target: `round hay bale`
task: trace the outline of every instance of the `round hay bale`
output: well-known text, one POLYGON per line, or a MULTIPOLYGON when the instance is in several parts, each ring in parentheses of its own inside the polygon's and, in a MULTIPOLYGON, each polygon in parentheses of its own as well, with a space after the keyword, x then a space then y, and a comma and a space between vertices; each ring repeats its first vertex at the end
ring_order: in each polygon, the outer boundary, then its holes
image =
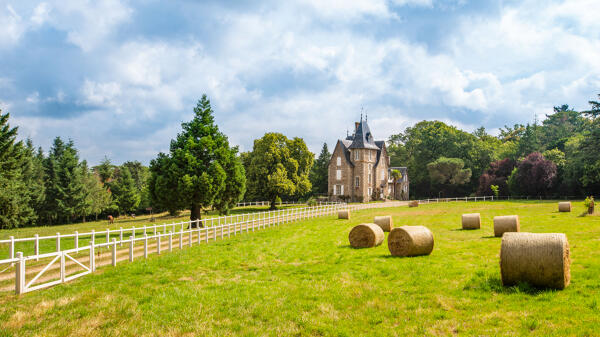
POLYGON ((412 200, 414 201, 409 201, 409 207, 418 207, 419 205, 419 201, 417 200, 412 200))
POLYGON ((508 216, 497 216, 493 218, 494 226, 494 235, 497 237, 501 237, 506 232, 520 232, 520 225, 518 215, 510 215, 508 216))
POLYGON ((402 227, 392 228, 388 237, 388 246, 390 253, 394 256, 409 256, 428 255, 432 252, 434 245, 434 238, 432 232, 427 228, 423 226, 400 226, 402 227))
POLYGON ((527 282, 535 286, 559 289, 563 289, 570 284, 570 253, 568 241, 566 235, 561 233, 506 233, 502 239, 500 255, 501 278, 504 285, 509 286, 515 285, 521 282, 527 282))
POLYGON ((480 229, 481 225, 481 220, 480 213, 472 213, 470 214, 463 214, 462 217, 462 228, 465 229, 480 229))
POLYGON ((371 223, 364 223, 353 227, 349 234, 349 239, 350 245, 354 248, 368 248, 378 246, 383 242, 385 236, 383 230, 378 225, 371 223))
POLYGON ((558 204, 558 208, 559 212, 571 212, 571 202, 559 202, 558 204))
POLYGON ((338 219, 350 219, 350 210, 339 210, 338 213, 338 219))
POLYGON ((376 216, 374 219, 374 223, 381 227, 384 232, 390 232, 393 227, 393 223, 392 216, 376 216))

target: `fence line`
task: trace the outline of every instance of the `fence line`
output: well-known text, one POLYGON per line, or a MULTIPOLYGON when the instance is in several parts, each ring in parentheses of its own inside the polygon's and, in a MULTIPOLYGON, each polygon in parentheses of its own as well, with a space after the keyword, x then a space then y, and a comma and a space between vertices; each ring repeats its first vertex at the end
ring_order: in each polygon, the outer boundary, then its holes
MULTIPOLYGON (((117 261, 117 245, 129 244, 129 262, 135 259, 134 248, 136 242, 143 242, 143 256, 147 259, 149 252, 149 240, 154 240, 156 244, 156 253, 160 254, 163 249, 162 239, 166 239, 168 243, 168 250, 173 251, 173 239, 178 233, 179 239, 179 248, 183 249, 183 239, 187 237, 190 248, 194 243, 207 243, 211 240, 223 239, 240 234, 263 229, 294 221, 335 214, 337 210, 350 207, 348 205, 339 203, 328 203, 323 205, 301 208, 285 209, 263 212, 258 216, 235 223, 225 223, 209 227, 200 227, 190 228, 175 233, 171 231, 156 232, 151 235, 145 234, 141 237, 135 238, 131 236, 127 239, 119 239, 113 238, 111 242, 97 243, 93 237, 88 246, 37 255, 23 256, 22 252, 16 252, 16 258, 2 261, 12 262, 16 263, 15 274, 15 293, 20 294, 53 286, 92 273, 96 268, 96 256, 94 252, 99 248, 105 247, 111 249, 111 264, 116 267, 117 261), (54 258, 28 282, 26 282, 26 269, 27 261, 36 260, 42 258, 54 258), (40 284, 34 285, 37 280, 54 265, 58 260, 60 264, 60 279, 40 284), (69 259, 84 270, 69 276, 66 272, 66 264, 69 259), (89 250, 89 258, 86 266, 85 261, 78 261, 74 254, 85 250, 89 250)), ((383 203, 376 204, 352 205, 352 209, 382 207, 383 203)))
MULTIPOLYGON (((128 261, 133 261, 135 257, 135 243, 143 242, 143 256, 147 259, 149 252, 149 240, 153 240, 156 244, 156 254, 161 254, 164 246, 163 242, 168 243, 167 251, 173 251, 173 238, 178 238, 179 249, 183 249, 185 238, 190 248, 194 243, 194 235, 198 244, 207 243, 211 240, 228 238, 236 235, 296 221, 317 217, 336 214, 337 211, 345 209, 352 210, 405 206, 406 201, 392 201, 387 202, 353 204, 335 203, 324 203, 317 206, 284 209, 262 212, 243 214, 225 217, 205 219, 204 224, 210 221, 212 225, 203 227, 198 226, 200 220, 188 221, 171 224, 144 226, 143 236, 135 235, 137 231, 142 229, 134 227, 124 233, 123 229, 101 232, 81 233, 40 237, 3 240, 11 243, 14 251, 14 242, 31 240, 35 240, 37 247, 34 255, 24 256, 22 252, 17 252, 15 257, 0 261, 0 263, 12 263, 16 264, 15 273, 15 293, 20 294, 53 286, 91 273, 96 270, 96 257, 94 252, 100 248, 109 248, 111 252, 111 266, 117 266, 117 246, 128 245, 128 261), (42 258, 52 258, 52 260, 28 282, 26 282, 26 269, 27 261, 38 260, 42 258), (40 284, 33 284, 58 261, 60 265, 60 275, 59 279, 40 284), (39 249, 39 239, 57 239, 57 252, 40 254, 39 249), (76 243, 74 249, 60 250, 60 238, 73 237, 76 243), (84 270, 67 276, 66 267, 69 260, 84 270), (90 244, 80 248, 77 240, 86 234, 90 234, 90 244), (78 260, 74 253, 89 251, 89 257, 87 263, 78 260), (97 234, 106 235, 106 241, 102 243, 96 241, 97 234), (119 239, 109 237, 111 232, 119 233, 119 239), (191 225, 193 222, 196 226, 184 229, 184 224, 191 225), (148 228, 153 228, 153 233, 149 235, 148 228), (131 234, 128 238, 124 238, 123 234, 131 234), (156 229, 161 228, 162 232, 156 229)), ((418 200, 422 203, 447 202, 454 201, 477 201, 498 200, 491 196, 480 197, 442 198, 418 200)))
MULTIPOLYGON (((55 240, 56 252, 61 252, 61 239, 73 238, 75 248, 79 248, 79 240, 87 238, 94 241, 98 238, 105 237, 109 243, 111 235, 119 235, 119 242, 124 242, 123 237, 129 234, 134 238, 138 235, 145 235, 151 232, 155 235, 160 230, 166 231, 167 227, 176 233, 176 228, 183 232, 184 227, 193 225, 196 226, 200 225, 211 227, 246 221, 251 219, 264 217, 274 212, 284 210, 276 210, 274 211, 256 212, 222 216, 191 221, 185 221, 168 224, 165 223, 161 224, 145 225, 141 227, 132 226, 131 228, 108 229, 101 231, 93 231, 80 233, 77 231, 71 234, 62 234, 58 232, 54 235, 40 236, 36 233, 33 237, 17 238, 11 236, 7 239, 0 240, 0 244, 9 244, 9 258, 0 260, 0 265, 8 263, 14 263, 15 255, 15 244, 21 242, 33 242, 34 246, 34 252, 33 256, 40 257, 40 240, 55 240)), ((318 206, 337 204, 332 202, 320 202, 318 206)), ((290 201, 287 205, 293 205, 290 201)))

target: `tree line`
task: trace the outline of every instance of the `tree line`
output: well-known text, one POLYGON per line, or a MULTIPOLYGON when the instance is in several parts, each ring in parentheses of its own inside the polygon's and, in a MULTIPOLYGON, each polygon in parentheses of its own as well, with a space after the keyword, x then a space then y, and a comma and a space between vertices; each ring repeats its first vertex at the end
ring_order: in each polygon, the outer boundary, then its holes
POLYGON ((503 127, 498 136, 491 136, 483 127, 469 133, 439 121, 422 121, 389 138, 388 147, 392 166, 408 166, 411 198, 447 196, 483 195, 550 196, 582 196, 597 193, 600 189, 600 102, 589 100, 590 110, 576 111, 567 105, 557 106, 543 121, 503 127))
MULTIPOLYGON (((31 140, 17 141, 17 128, 9 125, 9 114, 0 112, 0 228, 71 223, 110 214, 115 215, 143 212, 151 207, 155 212, 168 211, 172 216, 187 208, 191 220, 200 220, 203 212, 213 209, 225 215, 241 200, 268 200, 272 209, 281 200, 298 200, 328 193, 328 167, 331 156, 326 142, 316 158, 301 137, 289 138, 280 133, 269 132, 254 141, 252 150, 240 153, 238 147, 230 145, 227 136, 220 131, 214 120, 214 112, 207 96, 203 95, 194 109, 193 120, 181 124, 181 132, 171 141, 168 153, 159 153, 147 167, 134 160, 115 166, 107 157, 98 165, 92 168, 81 158, 72 140, 66 141, 57 136, 46 155, 41 148, 35 148, 31 140)), ((411 198, 441 196, 446 197, 480 194, 547 196, 556 195, 588 195, 600 190, 600 103, 590 100, 591 110, 578 112, 566 105, 559 106, 541 122, 501 128, 499 136, 492 136, 482 127, 470 133, 438 121, 422 121, 389 138, 387 143, 392 166, 408 166, 411 198)))

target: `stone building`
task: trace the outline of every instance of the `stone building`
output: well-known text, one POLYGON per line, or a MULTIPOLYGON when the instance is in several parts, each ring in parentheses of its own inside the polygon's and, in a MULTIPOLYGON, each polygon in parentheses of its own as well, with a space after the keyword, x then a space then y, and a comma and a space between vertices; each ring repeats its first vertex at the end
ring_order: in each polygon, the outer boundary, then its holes
POLYGON ((408 200, 409 190, 409 183, 406 167, 390 167, 390 161, 384 141, 375 141, 367 123, 361 119, 360 123, 356 121, 354 133, 343 139, 338 140, 329 163, 328 172, 328 193, 332 199, 365 202, 389 198, 391 199, 408 200), (403 175, 395 182, 391 175, 392 170, 398 170, 403 175))

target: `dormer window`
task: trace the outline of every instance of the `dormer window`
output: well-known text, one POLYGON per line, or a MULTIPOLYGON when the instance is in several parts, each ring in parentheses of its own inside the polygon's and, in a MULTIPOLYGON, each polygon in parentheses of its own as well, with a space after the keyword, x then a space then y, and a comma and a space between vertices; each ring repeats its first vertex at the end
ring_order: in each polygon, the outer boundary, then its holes
POLYGON ((359 160, 359 151, 357 150, 355 150, 354 153, 355 160, 359 160))

